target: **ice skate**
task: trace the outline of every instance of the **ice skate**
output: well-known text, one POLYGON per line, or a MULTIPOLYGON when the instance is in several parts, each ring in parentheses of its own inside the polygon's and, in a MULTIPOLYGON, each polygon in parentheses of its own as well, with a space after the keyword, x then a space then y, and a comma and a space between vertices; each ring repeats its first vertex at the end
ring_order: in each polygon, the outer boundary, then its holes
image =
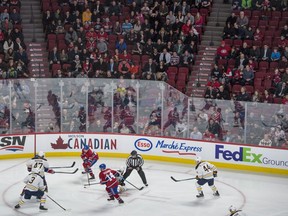
POLYGON ((94 180, 95 178, 94 174, 93 173, 89 179, 90 180, 94 180))
POLYGON ((82 171, 82 174, 86 174, 87 172, 86 171, 82 171))
POLYGON ((217 191, 212 195, 216 196, 220 196, 219 192, 217 191))
POLYGON ((111 196, 111 197, 108 198, 107 201, 111 201, 115 199, 115 198, 111 196))
POLYGON ((40 205, 39 209, 42 210, 48 210, 48 209, 41 205, 40 205))
POLYGON ((198 195, 195 196, 198 198, 204 197, 204 195, 202 191, 201 192, 200 191, 198 195))
POLYGON ((119 199, 118 202, 120 204, 124 204, 124 201, 121 199, 119 199))
POLYGON ((143 184, 147 187, 148 187, 148 183, 143 184))

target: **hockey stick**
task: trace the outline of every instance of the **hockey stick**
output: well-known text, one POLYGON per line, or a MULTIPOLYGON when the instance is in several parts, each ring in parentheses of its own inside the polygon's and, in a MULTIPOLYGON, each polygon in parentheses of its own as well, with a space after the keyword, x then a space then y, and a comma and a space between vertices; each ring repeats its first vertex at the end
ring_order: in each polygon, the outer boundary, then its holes
POLYGON ((64 166, 54 167, 50 167, 51 169, 64 168, 70 168, 74 167, 75 163, 75 161, 69 166, 64 166))
POLYGON ((67 171, 55 171, 55 173, 69 174, 75 174, 78 170, 78 168, 76 169, 75 170, 71 172, 67 171))
POLYGON ((84 184, 84 188, 88 186, 94 185, 101 184, 100 182, 94 182, 96 183, 92 183, 84 184))
POLYGON ((143 190, 145 188, 143 186, 139 188, 139 187, 136 186, 130 182, 125 179, 123 180, 125 181, 132 186, 138 190, 143 190))
POLYGON ((61 208, 65 211, 68 210, 63 207, 57 202, 48 195, 47 196, 47 197, 61 208))
POLYGON ((175 179, 172 175, 171 178, 171 179, 176 182, 184 181, 193 180, 197 178, 193 178, 181 179, 177 179, 179 180, 175 179))

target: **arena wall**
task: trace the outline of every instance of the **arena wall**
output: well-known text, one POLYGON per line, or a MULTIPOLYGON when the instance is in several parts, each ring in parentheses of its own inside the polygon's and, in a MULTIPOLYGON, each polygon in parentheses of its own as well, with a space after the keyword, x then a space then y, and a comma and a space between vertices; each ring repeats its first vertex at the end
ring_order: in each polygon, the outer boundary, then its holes
POLYGON ((224 168, 273 174, 288 175, 288 151, 284 149, 280 149, 247 145, 230 144, 218 142, 196 141, 195 140, 161 137, 102 133, 97 134, 77 133, 56 133, 52 134, 8 135, 0 136, 0 159, 22 158, 31 157, 38 151, 45 151, 47 157, 58 157, 79 156, 83 145, 86 144, 99 153, 100 157, 127 157, 130 152, 135 149, 146 159, 152 160, 190 164, 195 165, 195 157, 200 156, 205 160, 212 162, 219 168, 224 168))

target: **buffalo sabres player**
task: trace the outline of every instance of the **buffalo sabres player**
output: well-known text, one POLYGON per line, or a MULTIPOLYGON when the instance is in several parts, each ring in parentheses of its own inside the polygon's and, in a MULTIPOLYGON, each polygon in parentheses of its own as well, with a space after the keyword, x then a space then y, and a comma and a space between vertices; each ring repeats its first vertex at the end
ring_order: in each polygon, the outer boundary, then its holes
POLYGON ((229 212, 230 212, 229 216, 244 216, 244 214, 242 214, 242 210, 237 209, 239 210, 237 210, 235 206, 231 205, 229 208, 229 212))
POLYGON ((40 171, 39 170, 39 175, 43 177, 44 183, 44 184, 46 187, 45 191, 48 192, 48 188, 45 177, 44 173, 47 172, 51 174, 54 174, 55 172, 53 169, 49 168, 49 165, 47 159, 45 157, 45 153, 43 151, 39 151, 38 154, 34 155, 36 156, 34 157, 28 161, 26 165, 27 165, 27 169, 30 173, 32 170, 33 169, 37 169, 37 167, 40 171))
POLYGON ((45 208, 46 196, 45 192, 46 186, 46 182, 41 174, 43 171, 41 167, 35 166, 36 167, 32 167, 31 173, 24 179, 24 183, 27 185, 24 188, 19 201, 17 205, 14 207, 17 209, 21 207, 25 202, 25 199, 31 199, 32 196, 34 196, 38 198, 40 198, 40 204, 39 209, 42 210, 47 210, 49 209, 45 208))
POLYGON ((214 197, 215 196, 220 196, 220 195, 215 185, 214 184, 214 179, 217 175, 217 168, 212 164, 208 162, 204 161, 202 161, 201 157, 198 156, 196 159, 196 168, 195 166, 196 174, 196 180, 197 178, 196 186, 198 193, 198 195, 196 195, 197 198, 204 197, 204 192, 203 194, 202 186, 207 183, 210 187, 212 189, 214 197))

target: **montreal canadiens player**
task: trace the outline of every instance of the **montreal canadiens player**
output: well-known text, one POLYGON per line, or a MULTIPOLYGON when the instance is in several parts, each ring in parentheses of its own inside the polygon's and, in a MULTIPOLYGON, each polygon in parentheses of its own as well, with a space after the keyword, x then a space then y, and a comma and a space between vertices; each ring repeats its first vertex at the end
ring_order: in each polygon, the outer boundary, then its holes
POLYGON ((220 195, 215 185, 214 184, 214 177, 218 176, 217 175, 217 168, 212 164, 208 162, 204 161, 202 161, 201 157, 198 156, 196 159, 196 168, 195 166, 196 174, 196 180, 197 178, 196 186, 198 193, 198 195, 196 195, 197 198, 204 197, 204 194, 202 190, 202 186, 207 183, 210 187, 212 189, 214 197, 215 196, 220 196, 220 195))
POLYGON ((83 161, 83 166, 85 171, 83 172, 82 173, 82 174, 89 173, 90 177, 89 179, 95 179, 95 177, 93 172, 91 168, 94 164, 98 161, 99 157, 97 153, 92 151, 89 147, 88 145, 84 145, 84 149, 83 147, 81 157, 83 161))
POLYGON ((21 207, 25 202, 25 199, 31 199, 32 196, 34 196, 38 198, 40 198, 40 204, 39 209, 42 210, 47 210, 49 209, 45 208, 46 196, 45 191, 46 187, 46 183, 45 179, 41 176, 42 169, 39 167, 33 167, 30 174, 24 179, 24 183, 27 185, 24 188, 19 201, 17 205, 14 207, 17 209, 21 207))
POLYGON ((118 175, 118 172, 109 168, 106 168, 106 164, 100 164, 99 168, 100 170, 99 176, 100 182, 100 184, 105 184, 106 186, 106 190, 108 194, 109 198, 106 200, 110 201, 115 199, 116 198, 118 200, 119 204, 123 204, 124 202, 120 197, 118 193, 118 186, 119 184, 117 178, 114 176, 118 175))

